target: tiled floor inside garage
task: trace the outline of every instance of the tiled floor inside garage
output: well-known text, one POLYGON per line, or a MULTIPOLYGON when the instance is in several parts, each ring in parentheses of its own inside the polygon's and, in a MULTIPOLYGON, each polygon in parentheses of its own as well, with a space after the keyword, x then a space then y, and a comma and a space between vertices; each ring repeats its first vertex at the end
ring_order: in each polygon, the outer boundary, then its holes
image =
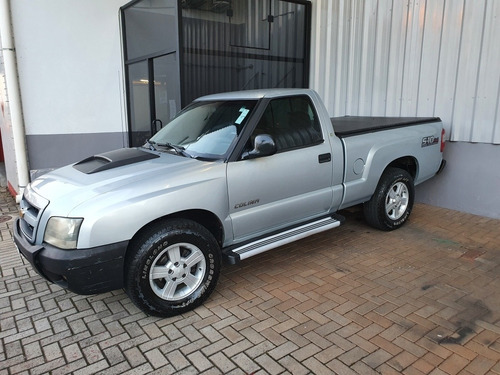
POLYGON ((236 266, 225 266, 216 290, 205 305, 179 317, 163 319, 149 317, 135 308, 122 290, 95 296, 79 296, 44 281, 19 257, 12 242, 11 231, 18 207, 3 188, 0 193, 0 374, 151 374, 372 374, 500 374, 500 221, 420 204, 415 206, 410 222, 401 229, 390 233, 379 232, 368 227, 356 209, 344 213, 348 220, 343 226, 247 260, 236 266))

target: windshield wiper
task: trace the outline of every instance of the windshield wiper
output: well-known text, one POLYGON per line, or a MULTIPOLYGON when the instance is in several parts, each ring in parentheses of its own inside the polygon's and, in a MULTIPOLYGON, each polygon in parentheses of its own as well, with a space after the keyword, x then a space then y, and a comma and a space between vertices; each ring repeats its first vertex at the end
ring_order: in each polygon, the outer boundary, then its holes
POLYGON ((156 142, 152 141, 148 139, 147 141, 146 141, 149 146, 150 150, 157 151, 157 149, 155 145, 156 145, 156 142))
POLYGON ((149 144, 151 144, 156 149, 156 147, 154 146, 165 147, 172 149, 179 155, 180 155, 187 157, 192 158, 194 157, 187 152, 186 152, 184 147, 167 142, 165 143, 159 143, 149 140, 149 144))

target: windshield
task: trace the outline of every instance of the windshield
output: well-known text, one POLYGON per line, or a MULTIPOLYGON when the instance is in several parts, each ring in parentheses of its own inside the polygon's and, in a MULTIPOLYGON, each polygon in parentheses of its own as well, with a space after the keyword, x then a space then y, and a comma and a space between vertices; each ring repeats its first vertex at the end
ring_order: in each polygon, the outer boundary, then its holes
POLYGON ((256 101, 240 101, 233 101, 195 102, 179 113, 172 121, 167 124, 148 141, 154 146, 165 147, 178 151, 182 149, 182 153, 192 157, 200 157, 212 159, 219 159, 225 156, 231 148, 249 118, 250 111, 254 108, 256 101))

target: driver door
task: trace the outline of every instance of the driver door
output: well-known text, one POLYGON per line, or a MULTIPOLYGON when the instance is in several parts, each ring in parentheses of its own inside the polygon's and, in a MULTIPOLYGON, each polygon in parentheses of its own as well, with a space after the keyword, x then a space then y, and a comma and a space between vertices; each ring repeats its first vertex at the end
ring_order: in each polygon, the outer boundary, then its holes
POLYGON ((227 172, 230 217, 232 222, 234 242, 241 242, 254 237, 285 228, 316 217, 327 214, 330 210, 333 196, 331 151, 328 142, 324 140, 317 116, 308 96, 303 96, 281 98, 270 101, 252 136, 259 134, 268 134, 272 136, 277 146, 277 153, 273 155, 249 160, 241 160, 228 163, 227 172))

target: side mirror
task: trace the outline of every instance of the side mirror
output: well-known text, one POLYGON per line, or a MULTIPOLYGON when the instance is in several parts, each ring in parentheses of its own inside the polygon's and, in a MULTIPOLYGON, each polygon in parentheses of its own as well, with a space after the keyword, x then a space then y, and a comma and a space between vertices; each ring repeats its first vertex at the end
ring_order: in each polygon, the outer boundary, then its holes
POLYGON ((273 138, 267 134, 260 134, 255 137, 254 144, 254 149, 248 152, 243 152, 242 159, 245 160, 252 159, 265 156, 269 156, 275 154, 277 151, 276 145, 273 138))

